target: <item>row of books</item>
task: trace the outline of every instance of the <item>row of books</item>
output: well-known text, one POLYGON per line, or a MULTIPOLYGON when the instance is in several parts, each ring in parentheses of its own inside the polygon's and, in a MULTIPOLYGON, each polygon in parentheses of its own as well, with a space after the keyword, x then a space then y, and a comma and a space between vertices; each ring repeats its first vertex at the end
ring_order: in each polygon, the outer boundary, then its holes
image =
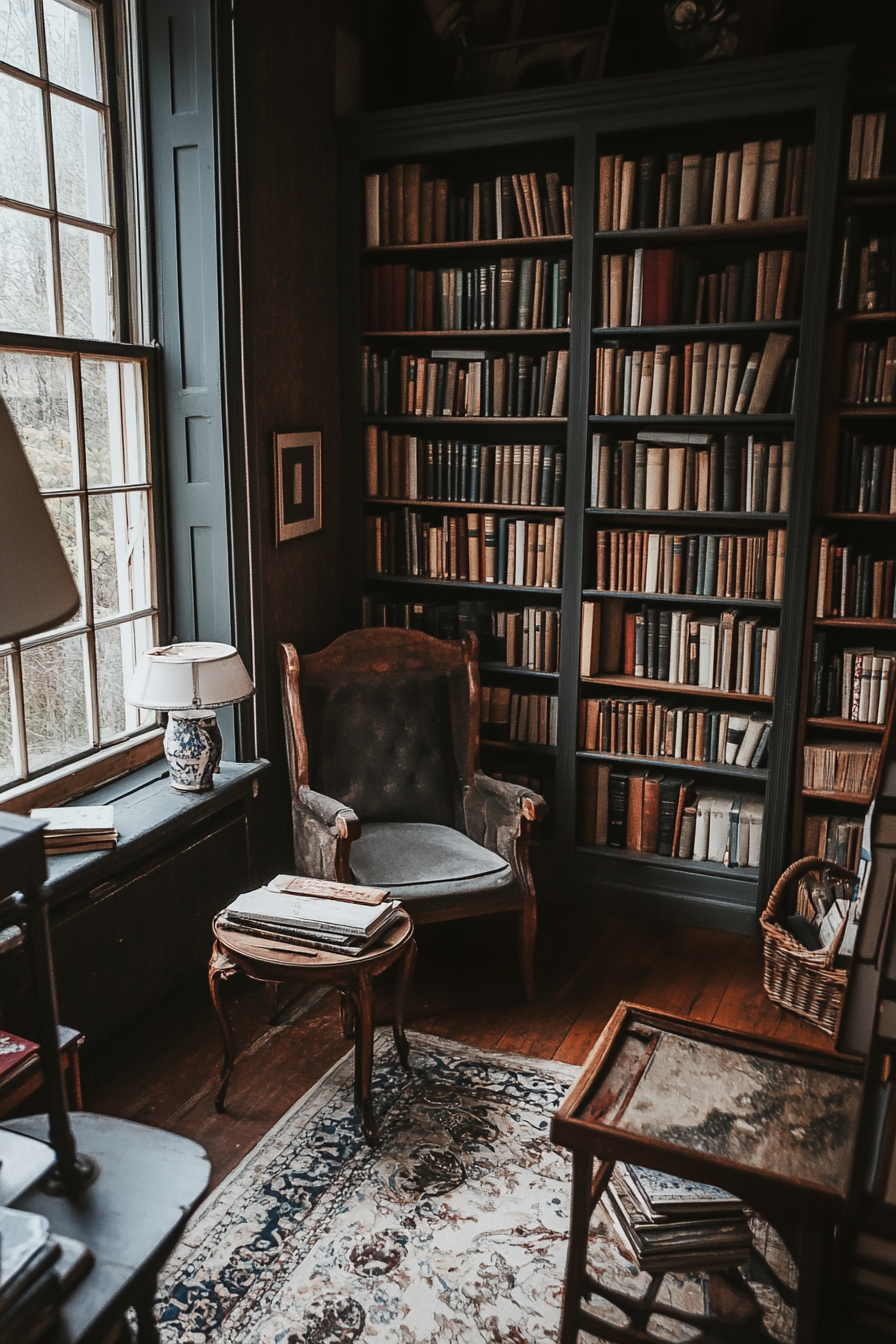
POLYGON ((861 854, 861 844, 865 819, 844 815, 807 813, 804 819, 804 833, 803 848, 805 856, 815 856, 827 859, 853 872, 857 871, 861 854))
POLYGON ((780 601, 783 595, 786 531, 782 529, 769 529, 765 536, 709 533, 677 535, 671 533, 609 530, 598 530, 596 540, 596 590, 602 592, 632 592, 648 594, 697 595, 722 598, 737 598, 780 601))
POLYGON ((503 646, 503 659, 508 667, 518 667, 533 671, 556 673, 559 669, 560 643, 560 612, 556 608, 526 607, 521 610, 495 610, 490 613, 493 635, 503 646))
POLYGON ((548 522, 475 513, 444 516, 441 525, 428 522, 423 515, 406 508, 382 515, 370 515, 364 518, 365 565, 368 573, 557 589, 561 588, 563 519, 558 517, 548 522))
POLYGON ((370 174, 365 177, 365 238, 367 247, 455 241, 565 235, 572 233, 573 190, 555 172, 507 174, 471 184, 461 190, 447 178, 430 179, 424 164, 394 164, 387 172, 370 174))
POLYGON ((860 215, 848 215, 844 222, 840 246, 840 269, 837 291, 836 310, 842 313, 882 312, 887 313, 896 311, 896 275, 892 264, 896 239, 892 234, 873 234, 863 244, 864 220, 860 215))
POLYGON ((877 771, 880 749, 878 743, 860 742, 841 738, 819 743, 808 743, 804 745, 803 787, 807 789, 854 794, 866 794, 871 790, 877 771))
MULTIPOLYGON (((496 634, 496 622, 500 614, 494 611, 490 600, 463 599, 453 603, 422 601, 393 600, 389 594, 365 593, 362 598, 362 624, 366 627, 388 627, 420 630, 435 637, 455 641, 468 632, 475 634, 478 641, 480 658, 484 661, 506 661, 506 635, 496 634)), ((540 645, 536 645, 533 656, 540 656, 540 645)))
POLYGON ((633 440, 613 441, 602 432, 592 435, 591 508, 627 508, 667 511, 704 511, 786 513, 789 507, 792 472, 793 441, 771 442, 757 436, 729 433, 721 441, 709 435, 643 431, 633 440))
POLYGON ((581 764, 580 831, 582 842, 705 862, 723 863, 732 868, 757 868, 760 854, 764 805, 761 796, 718 792, 697 794, 693 780, 649 769, 621 769, 609 763, 585 761, 581 764))
POLYGON ((640 249, 631 254, 602 254, 600 258, 599 314, 602 327, 668 326, 675 324, 708 324, 795 319, 798 314, 805 253, 778 249, 756 253, 712 271, 704 257, 672 249, 640 249))
POLYGON ((896 335, 885 340, 847 342, 843 372, 842 401, 848 405, 891 405, 896 399, 896 335))
POLYGON ((595 698, 582 698, 579 709, 578 739, 579 749, 628 756, 642 756, 760 768, 765 762, 772 722, 771 718, 761 714, 748 715, 685 705, 667 705, 653 698, 595 698))
POLYGON ((389 892, 373 888, 280 874, 265 886, 240 896, 217 916, 225 928, 269 942, 305 949, 304 954, 313 960, 320 952, 352 957, 363 955, 402 918, 400 901, 388 899, 389 892))
POLYGON ((707 155, 669 151, 664 160, 656 153, 644 154, 637 162, 620 155, 601 156, 599 163, 599 208, 598 227, 601 232, 633 228, 682 227, 763 220, 807 214, 811 189, 813 145, 784 146, 782 140, 750 141, 739 148, 707 155))
POLYGON ((383 264, 363 269, 362 277, 362 330, 378 332, 569 328, 570 322, 570 264, 568 258, 506 257, 497 262, 475 267, 422 270, 400 264, 383 264))
POLYGON ((751 1226, 744 1206, 726 1191, 632 1165, 617 1163, 599 1206, 639 1270, 653 1274, 721 1269, 746 1263, 752 1244, 751 1226))
POLYGON ((361 349, 362 413, 462 417, 466 416, 563 417, 566 413, 569 350, 552 349, 538 356, 510 352, 506 355, 488 353, 484 351, 434 350, 428 358, 381 353, 365 345, 361 349))
POLYGON ((454 440, 428 440, 412 435, 396 435, 374 424, 365 426, 365 490, 368 498, 391 498, 421 501, 560 507, 564 502, 566 450, 551 444, 483 444, 454 440))
POLYGON ((819 553, 816 601, 816 618, 847 617, 896 619, 896 560, 875 558, 873 553, 859 551, 855 544, 840 544, 836 536, 822 536, 819 541, 819 553))
POLYGON ((892 651, 869 648, 847 648, 840 651, 829 652, 828 631, 815 629, 811 648, 808 702, 810 717, 831 717, 847 719, 858 723, 885 724, 889 706, 894 678, 893 666, 896 655, 892 651))
POLYGON ((773 696, 778 642, 778 627, 761 625, 757 619, 738 611, 726 611, 717 616, 696 615, 692 612, 644 606, 640 612, 625 612, 623 673, 673 685, 687 685, 739 694, 773 696))
POLYGON ((850 431, 845 430, 838 460, 838 480, 835 506, 838 512, 896 513, 896 448, 895 444, 876 443, 850 431))
POLYGON ((676 352, 670 344, 659 344, 653 349, 632 349, 606 341, 595 349, 595 381, 594 414, 643 416, 759 414, 766 412, 792 413, 797 359, 789 354, 793 342, 790 334, 769 333, 763 350, 748 351, 742 343, 702 342, 686 343, 676 352))
POLYGON ((849 181, 870 180, 896 174, 896 137, 891 119, 889 133, 887 129, 887 112, 855 113, 852 118, 848 156, 847 175, 849 181))
POLYGON ((530 745, 557 745, 558 696, 554 695, 536 694, 519 694, 506 687, 482 685, 480 716, 483 737, 488 740, 526 743, 530 745))

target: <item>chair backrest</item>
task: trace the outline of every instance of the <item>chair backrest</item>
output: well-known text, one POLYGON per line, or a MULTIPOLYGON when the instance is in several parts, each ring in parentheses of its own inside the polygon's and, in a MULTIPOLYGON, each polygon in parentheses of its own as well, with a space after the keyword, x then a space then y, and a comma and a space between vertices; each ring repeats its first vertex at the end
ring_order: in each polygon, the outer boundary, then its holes
POLYGON ((379 628, 351 631, 320 652, 298 658, 293 645, 280 645, 281 684, 293 792, 302 784, 352 807, 362 821, 421 821, 463 828, 462 789, 478 766, 479 688, 475 635, 467 635, 460 641, 442 641, 417 631, 379 628))

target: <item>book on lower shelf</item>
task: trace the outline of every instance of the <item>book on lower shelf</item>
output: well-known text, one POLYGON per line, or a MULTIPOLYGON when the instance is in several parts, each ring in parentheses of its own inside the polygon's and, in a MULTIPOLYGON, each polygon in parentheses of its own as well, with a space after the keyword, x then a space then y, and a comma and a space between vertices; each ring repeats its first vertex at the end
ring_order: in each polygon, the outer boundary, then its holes
POLYGON ((518 693, 507 687, 482 685, 480 695, 480 712, 482 736, 485 740, 544 746, 556 746, 558 742, 558 699, 556 695, 518 693))
POLYGON ((652 1273, 674 1270, 712 1268, 743 1263, 748 1257, 752 1241, 750 1223, 744 1206, 725 1191, 618 1162, 602 1199, 602 1208, 640 1269, 652 1273), (682 1195, 681 1201, 676 1203, 675 1194, 682 1195))
POLYGON ((58 855, 109 849, 117 845, 118 833, 114 825, 114 805, 96 806, 70 806, 55 808, 38 808, 30 810, 31 819, 45 821, 44 840, 47 855, 58 855))
POLYGON ((607 762, 580 761, 580 836, 585 845, 605 845, 634 852, 723 864, 730 868, 757 868, 760 856, 764 805, 760 795, 697 791, 693 780, 657 769, 622 769, 607 762))
POLYGON ((710 764, 734 765, 739 768, 761 768, 766 760, 772 725, 771 716, 689 705, 666 704, 652 697, 589 697, 580 699, 578 745, 581 750, 628 756, 641 756, 710 764))
POLYGON ((365 567, 369 575, 385 574, 443 580, 559 590, 562 572, 563 516, 525 518, 485 513, 445 513, 439 522, 406 507, 400 510, 365 515, 363 526, 365 567))
POLYGON ((416 435, 398 435, 376 425, 365 426, 365 486, 367 497, 422 501, 546 507, 563 506, 566 452, 556 444, 489 444, 426 438, 416 435))
POLYGON ((852 617, 896 620, 896 559, 884 557, 861 548, 855 543, 844 543, 834 534, 821 536, 818 543, 818 575, 816 597, 816 616, 842 618, 852 617))
POLYGON ((892 698, 895 652, 871 647, 836 648, 831 646, 828 630, 816 629, 812 637, 807 705, 810 717, 828 717, 880 726, 886 723, 892 698))
POLYGON ((881 747, 876 743, 834 738, 822 743, 807 743, 803 749, 803 787, 812 790, 851 794, 868 794, 876 777, 881 747))
POLYGON ((488 352, 484 350, 434 349, 428 356, 401 354, 395 351, 384 353, 365 344, 361 356, 362 413, 455 418, 474 417, 561 418, 566 415, 569 360, 569 349, 552 348, 540 354, 488 352))
POLYGON ((599 591, 747 599, 752 600, 780 601, 783 595, 786 548, 786 529, 776 528, 760 534, 650 532, 618 529, 598 529, 596 536, 595 590, 599 591))
POLYGON ((387 263, 362 268, 362 327, 367 332, 408 332, 567 329, 570 323, 570 263, 568 257, 507 256, 481 265, 427 269, 400 263, 387 263))
POLYGON ((733 432, 720 437, 705 433, 674 431, 640 431, 634 438, 613 441, 604 433, 594 433, 592 440, 590 504, 592 508, 745 513, 786 513, 789 507, 792 470, 793 440, 733 432))
POLYGON ((848 152, 847 177, 849 181, 865 181, 896 173, 896 142, 892 115, 888 118, 887 111, 881 110, 854 114, 851 121, 848 152))
POLYGON ((853 513, 896 513, 896 444, 882 442, 882 436, 871 439, 863 434, 844 429, 838 459, 835 507, 838 512, 853 513))
POLYGON ((803 853, 807 856, 815 856, 826 859, 853 872, 857 872, 861 854, 864 818, 839 814, 822 814, 808 813, 804 819, 803 853))
POLYGON ((896 335, 878 340, 848 342, 844 356, 841 400, 844 405, 863 406, 892 405, 896 399, 896 335))

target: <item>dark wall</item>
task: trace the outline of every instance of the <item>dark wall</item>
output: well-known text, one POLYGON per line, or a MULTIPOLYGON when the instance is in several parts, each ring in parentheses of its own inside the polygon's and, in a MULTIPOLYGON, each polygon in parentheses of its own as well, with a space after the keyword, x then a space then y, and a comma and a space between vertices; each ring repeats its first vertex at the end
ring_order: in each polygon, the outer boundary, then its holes
MULTIPOLYGON (((247 551, 256 565, 252 583, 258 685, 258 751, 278 763, 285 759, 275 651, 279 641, 293 641, 301 652, 321 648, 352 622, 344 607, 339 380, 336 208, 337 165, 334 126, 335 7, 307 0, 235 0, 233 52, 241 294, 234 294, 236 274, 231 273, 228 346, 231 384, 243 383, 253 537, 247 551), (274 538, 273 434, 298 430, 319 430, 322 434, 323 531, 276 546, 274 538), (234 325, 241 300, 243 371, 235 363, 240 336, 234 325)), ((241 425, 232 424, 232 443, 243 443, 241 425)), ((226 128, 222 127, 222 161, 227 162, 226 128)), ((230 55, 222 50, 222 69, 230 55)), ((231 406, 234 421, 241 408, 231 406)))

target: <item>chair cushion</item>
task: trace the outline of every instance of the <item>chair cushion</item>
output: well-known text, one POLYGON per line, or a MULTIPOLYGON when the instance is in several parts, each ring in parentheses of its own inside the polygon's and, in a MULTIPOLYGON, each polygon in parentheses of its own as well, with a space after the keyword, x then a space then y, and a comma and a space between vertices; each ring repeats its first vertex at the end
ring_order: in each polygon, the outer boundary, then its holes
POLYGON ((501 857, 479 845, 460 832, 447 827, 423 823, 364 822, 361 836, 351 846, 351 869, 359 884, 387 888, 401 901, 441 897, 448 895, 496 890, 514 883, 513 871, 501 857))

